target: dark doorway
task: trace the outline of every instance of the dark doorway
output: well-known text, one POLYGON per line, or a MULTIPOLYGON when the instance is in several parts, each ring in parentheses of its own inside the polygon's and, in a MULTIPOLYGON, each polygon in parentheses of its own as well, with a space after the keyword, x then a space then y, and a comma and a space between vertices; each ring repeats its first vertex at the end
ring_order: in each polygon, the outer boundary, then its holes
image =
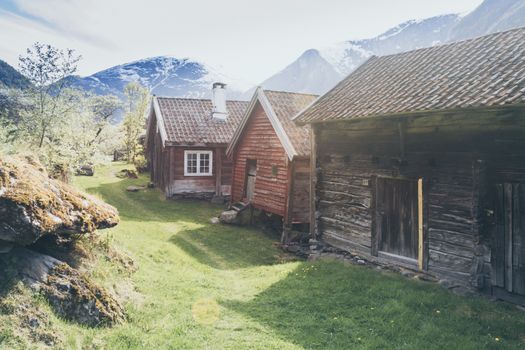
POLYGON ((525 296, 525 184, 516 184, 506 183, 496 185, 495 198, 495 209, 494 213, 495 223, 493 233, 491 261, 492 267, 492 277, 493 293, 498 295, 504 293, 513 293, 521 296, 525 296))
POLYGON ((386 178, 377 178, 376 203, 377 212, 376 225, 378 251, 385 253, 417 260, 418 258, 418 244, 419 240, 418 223, 418 184, 417 180, 396 179, 386 178))
POLYGON ((253 198, 255 187, 256 176, 257 170, 257 160, 252 159, 248 159, 246 163, 246 167, 245 190, 245 196, 246 200, 251 201, 253 198))

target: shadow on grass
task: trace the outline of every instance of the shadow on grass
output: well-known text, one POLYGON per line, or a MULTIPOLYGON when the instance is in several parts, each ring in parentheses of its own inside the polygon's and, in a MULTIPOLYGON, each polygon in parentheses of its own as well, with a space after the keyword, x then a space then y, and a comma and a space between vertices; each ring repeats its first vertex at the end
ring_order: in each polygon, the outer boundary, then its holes
POLYGON ((269 265, 277 263, 281 251, 272 245, 272 239, 277 240, 279 237, 271 237, 255 229, 235 227, 217 224, 218 225, 209 225, 198 229, 181 231, 170 238, 169 240, 201 263, 217 269, 226 270, 230 270, 262 265, 269 265))
POLYGON ((494 303, 479 297, 462 297, 454 295, 434 284, 408 280, 395 274, 375 271, 365 267, 347 266, 337 262, 305 262, 285 278, 247 302, 231 301, 222 302, 223 306, 247 316, 264 325, 272 328, 281 338, 308 349, 343 349, 362 348, 383 349, 387 348, 432 349, 472 349, 500 347, 522 349, 525 342, 525 313, 510 305, 494 303))
POLYGON ((273 236, 258 229, 210 223, 210 218, 219 214, 223 207, 206 201, 196 200, 184 200, 180 201, 166 200, 163 193, 157 189, 147 189, 136 192, 127 192, 126 188, 131 185, 139 185, 147 183, 143 175, 140 179, 122 179, 109 183, 103 183, 97 186, 88 187, 87 191, 100 197, 108 203, 116 207, 122 220, 146 222, 150 221, 198 226, 180 230, 168 240, 177 246, 201 263, 217 269, 230 270, 261 265, 269 265, 278 262, 282 251, 271 244, 279 239, 278 235, 273 236))

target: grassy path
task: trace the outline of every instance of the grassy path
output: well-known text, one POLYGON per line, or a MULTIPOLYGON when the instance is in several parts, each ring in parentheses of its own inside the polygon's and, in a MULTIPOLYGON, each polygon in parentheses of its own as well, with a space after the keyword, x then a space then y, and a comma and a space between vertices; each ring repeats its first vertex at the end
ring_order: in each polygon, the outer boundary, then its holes
POLYGON ((131 256, 139 268, 134 274, 121 269, 112 261, 98 261, 92 277, 126 298, 127 323, 113 328, 103 329, 88 329, 55 318, 53 322, 64 335, 67 348, 136 349, 449 349, 525 349, 525 313, 509 305, 490 302, 482 298, 465 298, 454 295, 433 284, 410 280, 394 274, 333 262, 289 262, 273 244, 276 239, 253 229, 210 224, 209 219, 221 210, 216 206, 202 202, 198 203, 166 201, 156 189, 131 193, 124 191, 129 184, 144 184, 148 179, 120 180, 113 175, 123 164, 99 169, 94 178, 76 178, 76 185, 102 198, 119 209, 122 221, 117 227, 102 232, 116 249, 131 256))

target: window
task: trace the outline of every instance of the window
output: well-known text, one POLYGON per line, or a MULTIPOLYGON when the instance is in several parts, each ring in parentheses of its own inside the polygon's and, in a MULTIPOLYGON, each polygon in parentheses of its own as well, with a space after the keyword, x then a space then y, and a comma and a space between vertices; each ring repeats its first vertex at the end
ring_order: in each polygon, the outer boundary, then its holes
POLYGON ((185 176, 212 176, 212 164, 213 162, 212 151, 188 151, 184 151, 184 165, 185 163, 184 172, 185 176))
POLYGON ((278 170, 277 165, 272 165, 272 175, 273 177, 277 177, 278 173, 278 170))

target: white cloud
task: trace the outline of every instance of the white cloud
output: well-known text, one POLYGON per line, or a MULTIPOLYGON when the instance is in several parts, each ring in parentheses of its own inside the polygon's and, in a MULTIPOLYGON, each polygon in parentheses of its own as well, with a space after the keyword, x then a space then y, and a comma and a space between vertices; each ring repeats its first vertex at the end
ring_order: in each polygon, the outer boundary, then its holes
POLYGON ((0 57, 15 65, 20 54, 36 40, 60 47, 75 48, 84 58, 80 66, 80 74, 90 74, 102 69, 129 61, 157 55, 173 55, 179 57, 194 57, 217 67, 223 67, 226 74, 256 83, 281 69, 308 48, 326 46, 339 41, 373 36, 405 20, 453 12, 465 12, 475 7, 481 0, 350 0, 200 0, 168 1, 158 0, 140 1, 118 0, 13 0, 18 6, 19 11, 24 17, 0 10, 0 57))

